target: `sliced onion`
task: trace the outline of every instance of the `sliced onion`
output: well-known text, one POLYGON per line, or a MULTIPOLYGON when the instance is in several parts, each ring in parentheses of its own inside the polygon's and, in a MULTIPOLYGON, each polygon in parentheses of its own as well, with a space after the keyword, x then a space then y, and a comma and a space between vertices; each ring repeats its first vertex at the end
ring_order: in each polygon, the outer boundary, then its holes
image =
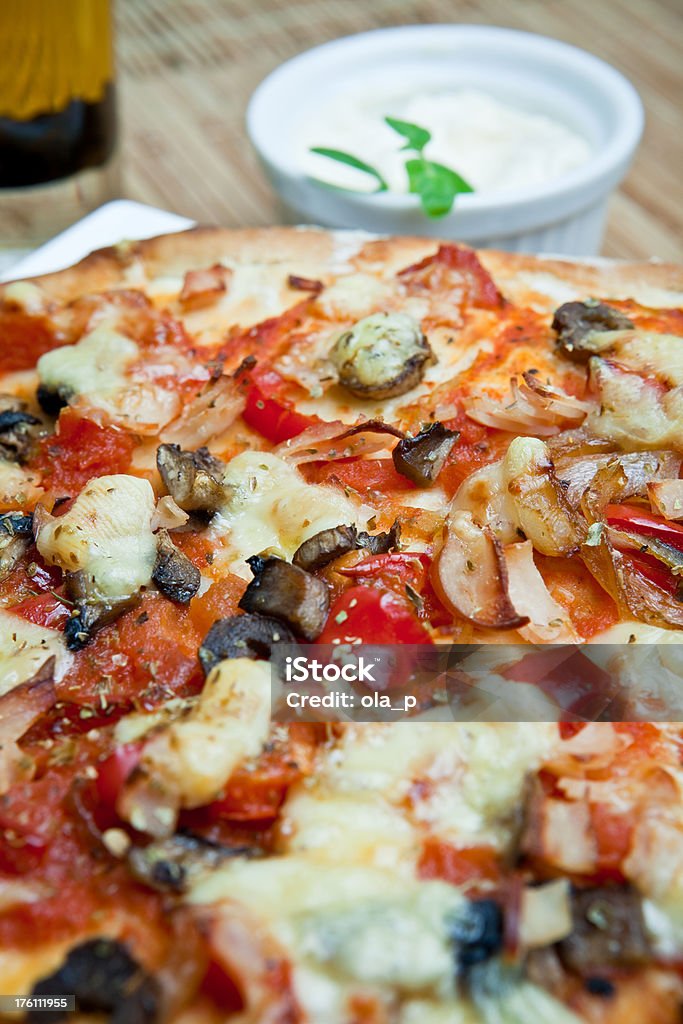
POLYGON ((575 398, 558 388, 540 383, 533 374, 524 373, 521 386, 516 375, 510 379, 510 396, 495 398, 481 391, 476 391, 462 401, 468 416, 477 422, 503 430, 542 437, 555 434, 565 427, 578 426, 593 408, 592 404, 575 398))
POLYGON ((378 420, 365 420, 349 426, 341 421, 316 424, 295 437, 279 445, 275 450, 276 454, 297 465, 320 460, 329 461, 367 455, 392 447, 394 443, 387 438, 402 439, 406 436, 397 428, 378 420))
POLYGON ((169 494, 160 498, 158 502, 151 522, 151 526, 153 531, 160 529, 172 530, 183 526, 189 519, 189 514, 180 508, 169 494))
POLYGON ((564 871, 588 875, 595 870, 597 850, 595 837, 592 825, 589 805, 585 802, 575 802, 548 797, 538 785, 528 805, 526 828, 523 840, 523 848, 526 853, 564 871))
POLYGON ((432 580, 442 600, 451 611, 477 625, 488 628, 511 629, 521 627, 529 620, 516 610, 509 596, 506 565, 501 546, 490 530, 477 527, 470 512, 454 509, 449 515, 445 525, 443 546, 433 564, 432 580))
POLYGON ((203 445, 229 428, 241 413, 247 401, 233 378, 222 376, 218 380, 209 382, 197 396, 185 406, 181 414, 161 433, 161 441, 180 445, 184 449, 194 450, 203 445))
POLYGON ((533 546, 530 540, 524 542, 506 545, 504 549, 504 556, 508 577, 508 591, 511 602, 520 617, 525 618, 529 623, 520 629, 521 635, 531 643, 577 643, 579 638, 565 609, 555 601, 546 588, 545 583, 533 560, 533 546))
POLYGON ((43 665, 32 679, 12 689, 0 698, 0 794, 7 792, 17 776, 18 765, 23 756, 18 746, 18 742, 39 717, 57 702, 53 679, 55 659, 51 658, 43 665))
POLYGON ((653 511, 670 520, 678 521, 683 520, 683 478, 647 483, 647 493, 653 511))

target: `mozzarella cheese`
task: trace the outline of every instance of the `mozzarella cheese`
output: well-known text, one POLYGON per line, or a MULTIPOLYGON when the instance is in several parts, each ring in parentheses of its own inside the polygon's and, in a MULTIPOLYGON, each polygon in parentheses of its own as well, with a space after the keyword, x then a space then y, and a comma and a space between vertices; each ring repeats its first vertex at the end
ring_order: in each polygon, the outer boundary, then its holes
MULTIPOLYGON (((151 792, 162 796, 161 803, 172 808, 201 806, 214 799, 239 763, 245 759, 260 754, 269 732, 271 700, 271 669, 267 663, 241 658, 221 662, 211 673, 196 704, 148 741, 141 765, 150 781, 151 792)), ((146 822, 140 815, 139 794, 134 790, 126 806, 127 817, 135 827, 146 830, 146 822)), ((173 831, 174 817, 166 815, 167 832, 173 831)))
POLYGON ((89 482, 69 511, 60 517, 50 519, 39 527, 36 539, 38 550, 48 563, 55 565, 68 572, 83 571, 99 598, 103 600, 120 600, 131 596, 150 583, 157 552, 157 542, 152 530, 152 519, 155 509, 155 495, 148 481, 122 474, 94 478, 89 482))
POLYGON ((100 325, 75 344, 53 349, 39 358, 37 369, 41 383, 50 390, 60 391, 66 395, 87 395, 92 399, 111 400, 119 390, 127 386, 126 370, 139 356, 139 349, 135 342, 107 326, 100 325))
POLYGON ((306 483, 299 472, 284 460, 273 454, 264 452, 244 452, 229 462, 224 479, 229 498, 225 506, 213 520, 210 531, 214 538, 223 538, 227 546, 224 553, 219 553, 214 564, 228 561, 230 570, 247 579, 251 578, 251 571, 245 563, 246 558, 267 550, 289 560, 301 543, 321 530, 351 523, 364 529, 373 511, 351 501, 340 489, 306 483))
POLYGON ((328 317, 345 321, 358 319, 365 314, 381 308, 391 296, 393 290, 389 284, 374 276, 361 273, 355 273, 341 277, 323 291, 317 300, 317 305, 328 317))
POLYGON ((45 662, 51 657, 55 658, 55 680, 59 681, 65 674, 72 661, 72 656, 64 645, 61 633, 29 622, 10 612, 0 609, 0 697, 16 686, 32 678, 45 662))
POLYGON ((156 433, 179 414, 181 402, 177 392, 158 385, 153 380, 155 373, 174 374, 178 368, 172 363, 157 368, 147 363, 139 375, 133 372, 133 367, 140 357, 140 350, 135 342, 105 324, 101 324, 74 345, 60 347, 45 354, 38 360, 37 369, 41 383, 51 390, 60 391, 69 402, 85 409, 93 408, 106 415, 109 419, 141 434, 156 433))

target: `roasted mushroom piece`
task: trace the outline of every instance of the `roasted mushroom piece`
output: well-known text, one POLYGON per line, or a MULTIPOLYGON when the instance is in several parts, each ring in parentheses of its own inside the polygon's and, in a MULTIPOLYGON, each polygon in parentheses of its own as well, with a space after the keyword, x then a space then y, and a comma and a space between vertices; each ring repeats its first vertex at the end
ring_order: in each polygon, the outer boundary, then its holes
POLYGON ((213 513, 225 502, 225 490, 222 483, 224 470, 224 464, 210 453, 206 447, 202 447, 195 451, 185 451, 175 444, 161 444, 157 451, 157 467, 165 487, 181 509, 188 512, 213 513))
POLYGON ((576 301, 563 304, 555 312, 551 328, 557 332, 557 348, 566 356, 576 362, 586 363, 600 348, 600 344, 591 344, 591 336, 607 332, 634 329, 634 323, 621 312, 606 304, 591 300, 583 302, 576 301))
POLYGON ((401 395, 415 387, 422 379, 427 365, 435 361, 434 354, 418 322, 406 313, 376 313, 359 320, 354 326, 340 335, 330 353, 330 359, 338 371, 340 384, 357 397, 377 400, 401 395))
POLYGON ((64 388, 52 389, 43 384, 39 384, 36 393, 36 399, 41 409, 49 416, 54 417, 58 416, 62 408, 68 405, 69 400, 72 396, 72 392, 64 388))
POLYGON ((31 514, 25 515, 21 512, 11 512, 0 515, 0 580, 4 579, 11 572, 28 548, 32 535, 33 518, 31 514))
POLYGON ((336 527, 323 530, 304 541, 295 552, 292 558, 292 564, 306 571, 311 571, 321 568, 336 559, 349 552, 358 549, 358 531, 354 525, 340 525, 336 527))
POLYGON ((200 872, 218 867, 226 859, 236 856, 255 856, 253 848, 242 845, 233 847, 226 846, 194 833, 179 832, 168 838, 156 840, 144 846, 133 846, 128 854, 128 863, 133 875, 141 881, 161 891, 184 891, 189 880, 200 872))
POLYGON ((198 655, 203 670, 206 676, 221 661, 234 658, 250 658, 254 660, 270 660, 275 644, 296 644, 296 638, 290 629, 278 619, 257 614, 243 614, 227 617, 217 621, 208 632, 199 649, 198 655))
POLYGON ((386 553, 397 546, 400 535, 400 525, 396 521, 389 531, 372 535, 364 531, 358 531, 354 525, 342 525, 320 531, 302 543, 293 555, 292 561, 294 565, 307 571, 313 571, 323 567, 348 552, 362 548, 374 554, 386 553))
POLYGON ((167 530, 161 528, 157 533, 157 540, 158 546, 156 563, 151 577, 161 592, 171 600, 181 604, 187 604, 197 594, 201 581, 201 573, 188 557, 176 548, 171 539, 167 530))
POLYGON ((428 487, 436 480, 448 455, 459 437, 459 432, 449 430, 439 422, 434 422, 423 429, 413 437, 408 437, 400 441, 395 447, 392 453, 393 462, 397 471, 420 487, 428 487))
MULTIPOLYGON (((76 1010, 82 1013, 105 1013, 110 1024, 152 1024, 157 1019, 159 1008, 159 985, 132 956, 124 944, 110 938, 94 938, 86 941, 72 949, 61 966, 52 974, 39 980, 33 987, 32 997, 67 994, 75 995, 76 1010)), ((52 1021, 68 1020, 70 1013, 66 1010, 45 1012, 41 1010, 29 1010, 26 1018, 29 1024, 39 1024, 47 1018, 52 1021)))
POLYGON ((82 570, 72 573, 66 573, 64 577, 65 591, 73 606, 71 617, 67 620, 64 631, 65 642, 68 649, 74 651, 80 650, 88 644, 95 633, 138 604, 140 597, 139 592, 117 600, 107 600, 100 593, 92 577, 82 570))
POLYGON ((561 959, 566 968, 584 976, 595 974, 596 970, 613 967, 635 967, 648 961, 653 955, 644 924, 641 896, 627 884, 573 890, 571 897, 573 930, 557 947, 561 959))
POLYGON ((0 396, 0 457, 13 462, 24 463, 29 459, 35 446, 41 422, 38 418, 27 411, 25 403, 12 396, 0 396))
POLYGON ((239 607, 248 612, 258 613, 282 620, 298 635, 311 642, 320 634, 326 621, 330 604, 328 587, 325 582, 302 569, 276 557, 253 556, 247 560, 255 577, 249 584, 239 603, 239 607))

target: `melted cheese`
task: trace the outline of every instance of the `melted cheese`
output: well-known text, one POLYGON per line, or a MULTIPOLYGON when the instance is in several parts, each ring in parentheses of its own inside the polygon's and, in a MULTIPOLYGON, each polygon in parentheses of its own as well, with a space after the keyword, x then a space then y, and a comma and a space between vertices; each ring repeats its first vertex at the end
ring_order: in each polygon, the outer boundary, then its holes
POLYGON ((392 287, 375 276, 361 273, 354 273, 339 278, 330 286, 325 289, 317 300, 317 304, 324 314, 331 318, 346 321, 359 319, 365 314, 381 309, 393 294, 392 287))
MULTIPOLYGON (((244 559, 267 550, 288 559, 302 542, 321 530, 347 523, 365 527, 372 512, 353 503, 340 489, 306 483, 299 472, 285 461, 268 452, 246 452, 237 456, 228 464, 224 479, 230 494, 229 501, 212 522, 210 536, 226 539, 231 571, 249 579, 252 574, 244 559)), ((217 561, 225 556, 219 554, 217 561)))
POLYGON ((10 612, 0 609, 0 697, 16 686, 32 678, 45 662, 51 657, 55 657, 55 678, 58 682, 64 675, 72 660, 72 656, 66 649, 60 632, 31 623, 10 612))
MULTIPOLYGON (((149 779, 152 793, 168 795, 167 804, 175 808, 200 806, 213 800, 239 763, 245 759, 259 755, 268 736, 270 724, 270 667, 267 663, 241 658, 221 662, 208 677, 199 699, 193 708, 151 738, 146 746, 142 766, 149 779)), ((144 828, 134 791, 126 809, 128 818, 135 827, 144 828)), ((168 830, 172 831, 174 819, 168 819, 168 830)))
POLYGON ((46 353, 39 359, 37 367, 41 383, 50 390, 60 391, 69 396, 87 395, 91 400, 108 402, 127 385, 126 370, 139 356, 139 349, 135 342, 107 326, 101 325, 85 336, 76 344, 58 348, 46 353))
POLYGON ((0 458, 0 506, 5 509, 12 510, 25 507, 40 499, 43 494, 42 489, 38 486, 39 476, 20 466, 15 463, 0 458))
POLYGON ((149 482, 135 477, 121 474, 97 478, 90 481, 67 513, 42 525, 36 539, 38 549, 47 562, 69 572, 83 570, 101 599, 120 600, 131 596, 149 583, 156 559, 157 545, 151 526, 155 507, 155 495, 149 482))

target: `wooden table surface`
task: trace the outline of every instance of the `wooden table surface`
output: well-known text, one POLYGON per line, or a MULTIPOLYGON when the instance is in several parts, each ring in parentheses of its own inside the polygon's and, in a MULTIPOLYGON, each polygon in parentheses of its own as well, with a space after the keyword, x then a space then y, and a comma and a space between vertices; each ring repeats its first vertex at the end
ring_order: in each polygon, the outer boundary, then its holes
POLYGON ((683 3, 679 0, 118 0, 118 51, 125 192, 128 196, 182 213, 200 221, 232 226, 274 224, 282 217, 247 139, 243 121, 248 98, 259 81, 282 61, 314 45, 350 33, 389 25, 437 22, 494 24, 543 33, 582 47, 613 64, 630 78, 643 98, 648 119, 643 142, 625 182, 612 201, 603 253, 629 259, 653 256, 683 261, 683 3))

